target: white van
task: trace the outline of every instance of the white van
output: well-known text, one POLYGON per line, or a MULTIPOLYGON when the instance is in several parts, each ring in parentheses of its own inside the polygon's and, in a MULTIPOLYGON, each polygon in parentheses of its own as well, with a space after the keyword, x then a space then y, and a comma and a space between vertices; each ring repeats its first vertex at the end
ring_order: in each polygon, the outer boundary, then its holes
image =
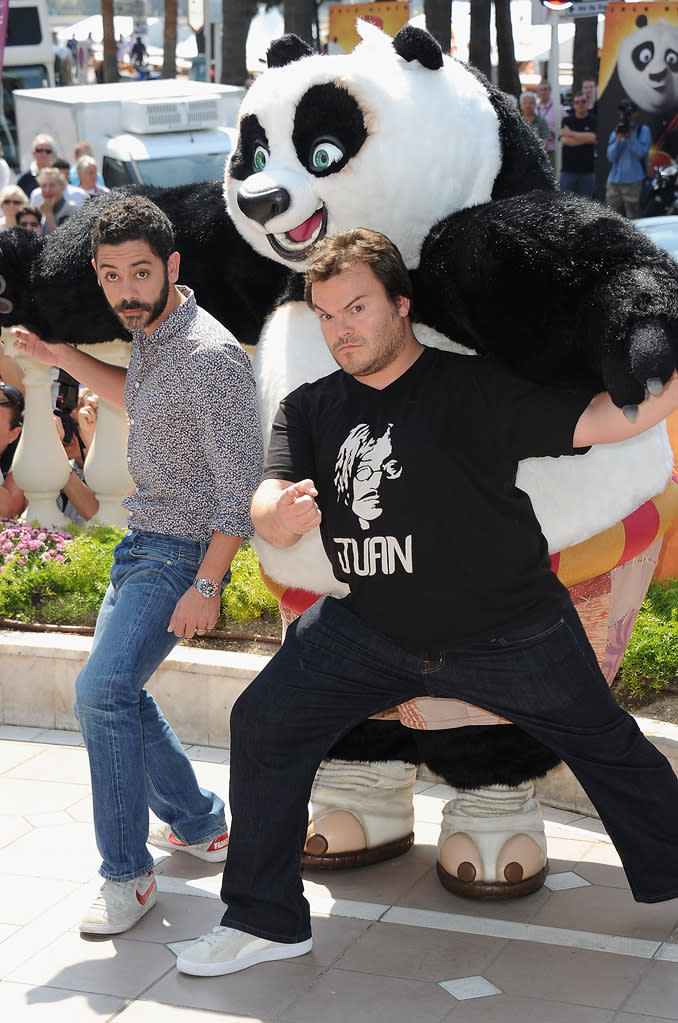
POLYGON ((54 54, 46 0, 10 0, 9 5, 2 77, 2 89, 3 103, 0 112, 0 140, 3 146, 5 159, 16 172, 26 169, 19 166, 16 120, 13 93, 15 89, 36 89, 55 85, 54 54))

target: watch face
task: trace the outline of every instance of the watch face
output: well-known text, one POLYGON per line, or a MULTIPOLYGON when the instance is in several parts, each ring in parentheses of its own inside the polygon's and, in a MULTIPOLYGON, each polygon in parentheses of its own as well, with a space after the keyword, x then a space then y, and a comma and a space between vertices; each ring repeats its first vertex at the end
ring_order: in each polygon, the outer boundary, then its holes
POLYGON ((196 579, 194 584, 203 597, 209 598, 215 595, 217 592, 218 587, 214 581, 209 579, 196 579))

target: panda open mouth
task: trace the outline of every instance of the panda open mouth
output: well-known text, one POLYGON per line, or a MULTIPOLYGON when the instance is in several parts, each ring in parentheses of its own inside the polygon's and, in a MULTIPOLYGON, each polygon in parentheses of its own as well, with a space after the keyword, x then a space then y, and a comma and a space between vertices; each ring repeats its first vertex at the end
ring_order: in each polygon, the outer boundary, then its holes
POLYGON ((280 234, 269 233, 267 237, 271 246, 277 254, 288 260, 299 261, 306 258, 315 244, 325 236, 327 228, 327 208, 323 205, 320 209, 316 210, 312 216, 290 231, 280 234))

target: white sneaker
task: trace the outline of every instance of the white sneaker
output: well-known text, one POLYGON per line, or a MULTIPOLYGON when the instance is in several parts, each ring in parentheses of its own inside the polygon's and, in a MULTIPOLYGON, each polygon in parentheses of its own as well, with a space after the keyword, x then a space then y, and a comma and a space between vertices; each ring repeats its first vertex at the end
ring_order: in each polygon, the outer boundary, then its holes
POLYGON ((259 963, 297 957, 311 951, 313 939, 295 943, 280 943, 262 938, 224 926, 218 926, 184 950, 177 958, 177 967, 180 972, 198 976, 213 976, 229 974, 243 970, 259 963))
POLYGON ((136 924, 157 902, 157 884, 153 872, 146 875, 126 882, 105 881, 98 895, 79 923, 79 930, 84 933, 103 934, 117 934, 126 931, 136 924))
POLYGON ((190 854, 202 860, 210 862, 222 862, 227 859, 228 831, 224 832, 215 838, 203 843, 188 844, 183 842, 175 836, 168 824, 162 823, 158 825, 150 824, 148 842, 153 846, 173 852, 179 850, 190 854))

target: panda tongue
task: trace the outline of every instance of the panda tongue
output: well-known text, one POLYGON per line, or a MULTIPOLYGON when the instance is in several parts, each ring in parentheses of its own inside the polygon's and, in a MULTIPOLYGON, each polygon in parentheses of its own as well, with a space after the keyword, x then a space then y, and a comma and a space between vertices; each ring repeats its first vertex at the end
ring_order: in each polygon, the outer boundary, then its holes
POLYGON ((301 224, 288 232, 289 237, 296 242, 301 242, 306 241, 310 237, 320 224, 322 219, 322 212, 318 211, 301 224))

